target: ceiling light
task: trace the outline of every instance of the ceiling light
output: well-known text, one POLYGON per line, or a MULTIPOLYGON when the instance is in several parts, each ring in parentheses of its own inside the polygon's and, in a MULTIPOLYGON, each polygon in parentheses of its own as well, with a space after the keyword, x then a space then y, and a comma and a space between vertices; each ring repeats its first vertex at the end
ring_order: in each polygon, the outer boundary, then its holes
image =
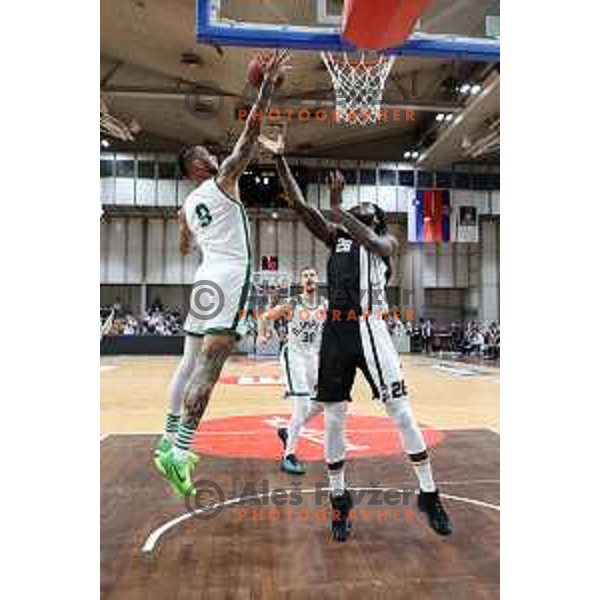
POLYGON ((453 118, 453 114, 450 113, 445 115, 445 120, 449 122, 450 120, 451 122, 453 118))
POLYGON ((279 218, 279 216, 278 212, 275 211, 271 213, 273 214, 271 215, 274 220, 275 218, 275 220, 279 218))
POLYGON ((264 185, 268 185, 269 183, 269 179, 268 177, 264 177, 263 179, 263 183, 264 185))
POLYGON ((436 116, 436 121, 443 121, 445 116, 444 113, 438 113, 436 116))
POLYGON ((102 139, 101 142, 102 147, 107 148, 110 146, 110 142, 106 139, 102 139))
POLYGON ((469 84, 463 84, 459 89, 460 92, 464 94, 468 93, 471 88, 471 85, 469 84))
POLYGON ((403 155, 405 159, 409 159, 411 155, 410 151, 408 151, 404 152, 404 155, 403 155))
POLYGON ((478 84, 476 84, 472 86, 470 91, 472 95, 479 93, 481 90, 482 86, 478 84))
POLYGON ((260 177, 256 176, 255 178, 255 182, 256 184, 260 184, 260 177))
POLYGON ((419 153, 415 151, 413 152, 412 152, 411 156, 413 159, 417 159, 419 157, 419 153))

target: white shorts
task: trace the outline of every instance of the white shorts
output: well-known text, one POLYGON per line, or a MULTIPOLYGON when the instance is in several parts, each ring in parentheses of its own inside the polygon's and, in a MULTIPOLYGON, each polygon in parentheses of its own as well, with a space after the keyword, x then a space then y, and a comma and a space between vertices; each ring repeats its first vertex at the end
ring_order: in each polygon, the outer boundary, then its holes
POLYGON ((246 319, 240 314, 246 309, 251 285, 251 271, 249 267, 231 266, 228 262, 218 267, 214 265, 201 266, 196 273, 190 296, 190 308, 183 329, 188 334, 198 336, 219 333, 230 333, 235 335, 239 338, 244 333, 246 326, 246 319))
POLYGON ((403 373, 398 354, 388 330, 387 324, 383 319, 372 318, 360 319, 359 323, 361 341, 364 358, 374 396, 384 402, 391 398, 399 398, 407 394, 403 373))
POLYGON ((306 396, 312 398, 316 396, 319 362, 319 354, 318 350, 310 353, 304 352, 300 352, 289 349, 288 345, 284 345, 280 357, 280 361, 282 368, 286 396, 306 396))

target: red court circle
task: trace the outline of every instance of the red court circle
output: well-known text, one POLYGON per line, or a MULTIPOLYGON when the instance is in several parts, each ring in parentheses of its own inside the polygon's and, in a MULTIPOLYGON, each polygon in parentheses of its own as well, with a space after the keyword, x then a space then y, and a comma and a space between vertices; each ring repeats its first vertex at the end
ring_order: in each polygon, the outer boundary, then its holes
MULTIPOLYGON (((277 428, 287 425, 289 415, 281 414, 272 415, 256 415, 219 418, 203 422, 199 427, 193 442, 193 448, 197 453, 227 457, 263 459, 274 459, 281 456, 282 446, 277 435, 277 428)), ((348 453, 350 457, 365 457, 395 455, 403 452, 397 431, 390 419, 386 417, 348 415, 347 430, 348 453)), ((305 427, 297 449, 298 456, 307 461, 323 461, 323 416, 319 415, 305 427)), ((431 427, 421 426, 427 445, 431 447, 439 445, 444 439, 443 433, 431 427)))

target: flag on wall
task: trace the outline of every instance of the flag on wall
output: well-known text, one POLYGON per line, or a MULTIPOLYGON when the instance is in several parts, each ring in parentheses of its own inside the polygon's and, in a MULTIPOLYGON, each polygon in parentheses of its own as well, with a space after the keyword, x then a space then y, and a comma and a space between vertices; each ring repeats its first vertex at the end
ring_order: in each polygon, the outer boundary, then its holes
POLYGON ((450 232, 450 192, 446 190, 417 190, 416 195, 408 211, 408 242, 449 242, 451 237, 450 232))
POLYGON ((455 198, 453 198, 452 217, 452 242, 477 243, 479 239, 479 209, 472 200, 455 198))

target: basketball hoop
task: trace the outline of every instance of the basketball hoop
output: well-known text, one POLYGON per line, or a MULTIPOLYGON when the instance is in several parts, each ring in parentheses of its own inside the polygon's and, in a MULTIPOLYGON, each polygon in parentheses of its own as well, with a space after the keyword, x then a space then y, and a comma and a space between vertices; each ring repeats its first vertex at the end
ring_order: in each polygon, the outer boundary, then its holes
POLYGON ((364 126, 374 124, 380 120, 381 105, 386 81, 394 62, 394 56, 379 54, 372 58, 362 52, 358 59, 352 60, 347 53, 342 53, 340 57, 336 57, 330 52, 321 52, 322 59, 332 79, 336 100, 337 118, 342 124, 351 126, 356 125, 364 126))

